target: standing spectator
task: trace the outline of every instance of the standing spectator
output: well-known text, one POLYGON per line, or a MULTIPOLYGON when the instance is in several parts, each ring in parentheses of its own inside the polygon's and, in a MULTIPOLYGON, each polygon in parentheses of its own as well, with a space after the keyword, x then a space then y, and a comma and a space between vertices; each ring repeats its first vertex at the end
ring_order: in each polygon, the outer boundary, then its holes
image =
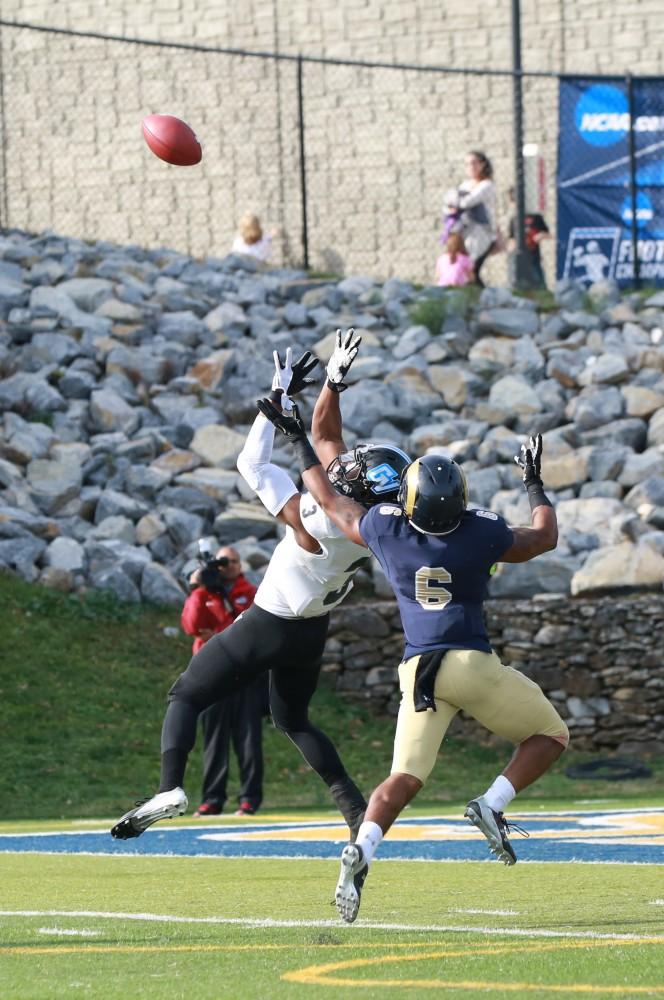
POLYGON ((479 273, 489 255, 500 248, 496 214, 496 197, 493 179, 493 168, 491 162, 483 152, 471 151, 466 158, 467 179, 459 186, 459 206, 462 212, 463 234, 465 245, 474 265, 474 280, 481 287, 485 287, 479 273))
POLYGON ((264 233, 259 219, 254 213, 245 213, 240 220, 239 231, 232 244, 232 252, 251 256, 263 262, 268 262, 272 252, 272 242, 275 232, 264 233))
POLYGON ((445 250, 439 257, 436 263, 436 285, 445 287, 466 285, 474 279, 474 268, 473 263, 467 253, 463 238, 460 232, 452 231, 447 238, 445 250))
MULTIPOLYGON (((524 218, 524 244, 526 271, 526 278, 530 287, 536 288, 547 288, 542 265, 540 245, 543 240, 551 237, 548 226, 542 215, 538 213, 525 213, 524 218)), ((509 190, 509 196, 512 213, 509 222, 509 267, 510 281, 513 285, 516 279, 515 262, 516 238, 515 191, 512 186, 509 190)))
MULTIPOLYGON (((253 815, 261 805, 263 770, 262 737, 262 721, 267 701, 266 677, 261 677, 257 682, 214 704, 201 714, 204 743, 204 768, 202 802, 194 816, 221 814, 226 797, 231 739, 239 766, 241 784, 237 815, 253 815)), ((214 635, 223 631, 253 603, 256 588, 242 574, 239 554, 233 547, 220 547, 215 557, 193 573, 190 581, 195 588, 185 602, 180 620, 185 633, 195 636, 193 647, 194 654, 214 635)))

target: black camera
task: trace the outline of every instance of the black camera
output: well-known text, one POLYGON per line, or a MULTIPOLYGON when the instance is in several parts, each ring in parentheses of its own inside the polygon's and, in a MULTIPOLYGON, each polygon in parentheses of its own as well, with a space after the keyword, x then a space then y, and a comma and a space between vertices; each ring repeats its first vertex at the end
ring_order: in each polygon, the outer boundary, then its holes
POLYGON ((201 539, 198 544, 198 560, 202 568, 199 575, 199 585, 200 585, 211 591, 224 589, 225 582, 218 572, 219 568, 225 568, 229 565, 230 561, 228 557, 224 557, 216 558, 208 539, 201 539))

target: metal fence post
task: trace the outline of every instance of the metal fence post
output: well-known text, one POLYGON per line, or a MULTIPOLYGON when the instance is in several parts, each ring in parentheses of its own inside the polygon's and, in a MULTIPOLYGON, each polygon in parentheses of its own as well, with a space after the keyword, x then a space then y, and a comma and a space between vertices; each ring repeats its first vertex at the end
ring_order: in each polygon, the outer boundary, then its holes
POLYGON ((308 219, 306 172, 304 107, 303 74, 303 61, 301 53, 297 60, 297 82, 299 147, 301 203, 302 233, 303 267, 308 270, 309 266, 308 219))
POLYGON ((636 289, 640 288, 640 265, 638 251, 638 219, 637 178, 636 173, 637 169, 634 126, 635 118, 635 112, 633 78, 631 74, 626 74, 629 121, 629 178, 631 213, 631 228, 633 275, 633 287, 636 289))
POLYGON ((4 69, 2 28, 0 25, 0 230, 9 228, 8 194, 7 189, 7 167, 6 152, 7 138, 4 93, 4 69))
POLYGON ((512 29, 513 85, 513 132, 515 167, 515 214, 514 227, 515 249, 514 263, 515 286, 518 290, 528 288, 530 284, 526 257, 524 224, 525 210, 525 195, 523 149, 523 113, 520 0, 512 0, 512 14, 511 25, 512 29))

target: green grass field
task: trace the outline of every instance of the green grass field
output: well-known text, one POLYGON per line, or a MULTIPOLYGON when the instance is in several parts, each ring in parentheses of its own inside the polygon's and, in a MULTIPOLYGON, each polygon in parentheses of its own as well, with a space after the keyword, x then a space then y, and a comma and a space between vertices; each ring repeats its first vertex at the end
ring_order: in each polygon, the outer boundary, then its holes
MULTIPOLYGON (((367 881, 358 923, 344 926, 331 905, 337 874, 337 861, 209 857, 92 856, 77 854, 0 853, 0 995, 0 1000, 50 1000, 54 998, 226 998, 230 1000, 373 997, 385 1000, 428 996, 514 998, 664 996, 664 865, 522 863, 511 869, 481 861, 395 861, 378 858, 367 881)), ((159 734, 167 689, 189 660, 189 640, 164 636, 164 627, 178 624, 177 609, 123 607, 99 594, 81 599, 44 590, 0 574, 0 600, 5 611, 0 638, 0 730, 2 737, 0 852, 3 835, 23 832, 105 830, 139 796, 153 791, 157 777, 159 734)), ((518 801, 521 810, 664 807, 664 760, 650 758, 651 778, 622 782, 571 780, 564 774, 568 763, 589 757, 571 752, 518 801)), ((324 682, 312 705, 312 716, 337 742, 350 772, 368 792, 389 770, 394 720, 341 701, 324 682)), ((423 799, 404 815, 461 815, 466 800, 487 786, 510 754, 507 746, 483 747, 450 738, 423 799)), ((266 799, 258 820, 333 817, 325 787, 308 770, 291 744, 265 723, 266 799)), ((187 791, 196 805, 201 760, 197 749, 190 764, 187 791)), ((476 858, 486 854, 480 841, 476 858)))
POLYGON ((376 861, 366 884, 358 923, 343 926, 331 905, 337 873, 337 862, 301 860, 0 855, 3 898, 0 919, 0 983, 4 1000, 36 1000, 82 996, 94 998, 235 998, 239 1000, 360 996, 374 998, 483 996, 488 989, 492 997, 664 996, 664 909, 662 866, 522 864, 509 869, 496 863, 440 863, 376 861))

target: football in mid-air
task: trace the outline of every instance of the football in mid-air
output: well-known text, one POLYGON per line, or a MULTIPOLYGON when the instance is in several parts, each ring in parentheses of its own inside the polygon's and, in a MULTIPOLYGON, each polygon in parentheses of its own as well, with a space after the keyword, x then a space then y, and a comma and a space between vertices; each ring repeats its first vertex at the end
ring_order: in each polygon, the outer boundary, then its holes
POLYGON ((175 116, 158 114, 153 114, 145 117, 142 122, 143 135, 148 146, 157 157, 171 164, 182 166, 194 165, 200 162, 202 155, 201 146, 194 132, 189 125, 175 116))

